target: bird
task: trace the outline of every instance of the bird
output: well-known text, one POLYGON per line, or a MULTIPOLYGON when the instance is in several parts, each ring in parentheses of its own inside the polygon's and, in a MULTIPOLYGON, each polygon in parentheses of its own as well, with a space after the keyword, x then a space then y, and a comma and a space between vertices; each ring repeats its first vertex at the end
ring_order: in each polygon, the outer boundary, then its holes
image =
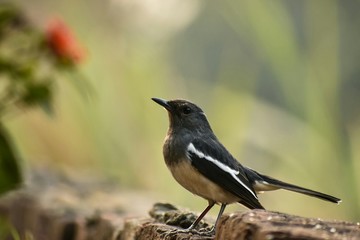
POLYGON ((208 201, 208 205, 205 209, 189 227, 184 231, 193 231, 198 224, 202 219, 215 204, 220 204, 220 209, 214 224, 213 233, 227 205, 234 203, 239 203, 250 209, 265 209, 259 201, 257 194, 261 192, 282 189, 288 190, 314 197, 327 201, 339 204, 342 199, 316 191, 281 181, 271 177, 262 174, 248 167, 244 166, 231 155, 231 154, 218 139, 215 135, 203 110, 195 104, 189 101, 181 99, 170 100, 166 100, 159 98, 152 98, 152 100, 167 110, 169 119, 169 125, 163 146, 163 154, 165 162, 172 175, 179 184, 190 192, 203 198, 208 201))

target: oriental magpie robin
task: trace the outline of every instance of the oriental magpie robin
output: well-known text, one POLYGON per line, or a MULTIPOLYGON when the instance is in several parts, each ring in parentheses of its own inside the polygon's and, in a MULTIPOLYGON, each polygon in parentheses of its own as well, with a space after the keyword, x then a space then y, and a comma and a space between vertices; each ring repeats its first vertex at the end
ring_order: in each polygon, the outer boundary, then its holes
POLYGON ((257 196, 258 192, 280 189, 284 189, 304 194, 324 200, 340 204, 341 200, 335 197, 291 184, 280 181, 257 172, 240 164, 218 140, 214 134, 206 117, 202 109, 190 102, 185 100, 173 100, 167 101, 156 97, 151 99, 162 106, 167 110, 169 117, 169 127, 163 147, 163 154, 167 166, 178 183, 191 192, 208 200, 208 206, 187 230, 193 229, 214 205, 216 203, 220 203, 221 207, 214 226, 214 230, 227 204, 238 202, 251 209, 265 209, 260 203, 257 196))

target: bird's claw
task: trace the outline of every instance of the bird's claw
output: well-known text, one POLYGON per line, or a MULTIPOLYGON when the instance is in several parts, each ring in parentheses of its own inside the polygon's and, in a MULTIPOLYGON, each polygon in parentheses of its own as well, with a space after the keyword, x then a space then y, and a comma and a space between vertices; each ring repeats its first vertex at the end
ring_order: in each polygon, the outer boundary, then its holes
POLYGON ((198 234, 202 235, 211 236, 215 234, 215 227, 213 226, 214 227, 210 227, 202 228, 197 231, 198 233, 198 234))

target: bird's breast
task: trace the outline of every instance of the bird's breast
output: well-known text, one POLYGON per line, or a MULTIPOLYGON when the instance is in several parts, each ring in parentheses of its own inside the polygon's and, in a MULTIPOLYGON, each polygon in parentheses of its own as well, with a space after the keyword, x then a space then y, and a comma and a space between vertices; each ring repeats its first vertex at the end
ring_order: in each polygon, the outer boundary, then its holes
POLYGON ((238 202, 239 198, 230 193, 208 179, 200 173, 193 167, 188 159, 184 158, 175 163, 177 164, 169 165, 168 166, 173 176, 179 184, 189 191, 208 200, 214 201, 220 203, 229 203, 238 202))
POLYGON ((163 151, 164 159, 167 165, 168 166, 177 164, 182 157, 186 154, 185 152, 187 144, 190 142, 188 135, 182 134, 181 136, 183 137, 178 137, 181 135, 169 130, 168 133, 165 138, 163 147, 163 151))

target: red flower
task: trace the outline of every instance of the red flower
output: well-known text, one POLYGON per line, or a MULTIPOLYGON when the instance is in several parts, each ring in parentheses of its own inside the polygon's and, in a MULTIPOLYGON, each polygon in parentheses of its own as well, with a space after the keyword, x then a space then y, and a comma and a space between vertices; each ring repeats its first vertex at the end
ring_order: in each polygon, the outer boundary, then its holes
POLYGON ((51 21, 46 31, 46 36, 47 42, 55 54, 62 59, 77 63, 81 62, 85 58, 85 53, 84 49, 78 42, 71 31, 65 23, 59 19, 56 19, 51 21))

